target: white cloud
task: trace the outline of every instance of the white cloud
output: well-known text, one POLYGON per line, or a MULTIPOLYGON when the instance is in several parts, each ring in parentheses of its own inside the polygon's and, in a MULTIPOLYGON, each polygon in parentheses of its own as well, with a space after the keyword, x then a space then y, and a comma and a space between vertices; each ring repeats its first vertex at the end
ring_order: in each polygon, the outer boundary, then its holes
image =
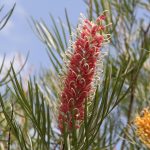
MULTIPOLYGON (((25 57, 23 55, 16 52, 12 52, 14 53, 10 53, 10 54, 6 56, 4 64, 4 70, 3 68, 4 72, 8 72, 7 71, 10 67, 10 66, 13 61, 14 58, 14 67, 16 71, 19 70, 19 69, 23 63, 21 63, 25 61, 25 57)), ((0 55, 0 63, 1 65, 4 56, 0 55)))
MULTIPOLYGON (((24 64, 26 60, 26 58, 23 54, 15 52, 13 52, 8 55, 6 55, 3 68, 1 73, 0 74, 0 80, 6 75, 11 66, 12 61, 13 63, 13 65, 15 72, 19 72, 22 67, 24 64)), ((27 63, 26 63, 22 71, 21 70, 22 79, 23 77, 23 82, 24 86, 23 84, 25 91, 27 88, 27 81, 29 78, 29 74, 30 76, 33 71, 33 67, 27 63)), ((3 61, 4 55, 0 54, 0 68, 1 66, 3 61)))

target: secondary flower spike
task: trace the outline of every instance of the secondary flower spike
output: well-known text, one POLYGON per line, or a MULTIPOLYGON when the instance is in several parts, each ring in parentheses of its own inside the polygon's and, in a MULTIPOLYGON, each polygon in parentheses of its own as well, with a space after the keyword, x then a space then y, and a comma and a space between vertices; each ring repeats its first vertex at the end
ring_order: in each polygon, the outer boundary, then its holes
POLYGON ((102 69, 102 58, 104 54, 100 51, 101 46, 109 41, 110 34, 104 34, 106 26, 108 26, 109 25, 104 25, 104 21, 106 17, 104 12, 102 15, 97 18, 95 22, 92 22, 87 19, 83 17, 77 29, 77 34, 75 38, 74 42, 72 42, 68 52, 67 52, 65 56, 66 70, 63 81, 62 86, 63 84, 62 92, 60 97, 60 101, 58 121, 59 128, 62 132, 64 125, 66 126, 68 130, 71 130, 73 126, 73 122, 75 122, 75 127, 79 127, 81 122, 84 118, 84 107, 85 101, 91 99, 92 96, 101 77, 102 69))
POLYGON ((134 124, 135 122, 135 125, 137 128, 136 132, 142 142, 149 148, 150 148, 150 110, 147 108, 145 108, 142 112, 142 114, 137 116, 135 119, 134 124))

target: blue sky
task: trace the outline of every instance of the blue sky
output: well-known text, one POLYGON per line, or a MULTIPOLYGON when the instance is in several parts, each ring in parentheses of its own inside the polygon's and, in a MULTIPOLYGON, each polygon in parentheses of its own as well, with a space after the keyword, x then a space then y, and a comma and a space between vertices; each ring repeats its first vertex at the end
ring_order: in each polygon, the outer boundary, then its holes
POLYGON ((61 17, 63 21, 65 17, 64 9, 67 8, 72 24, 76 25, 80 12, 85 13, 86 9, 86 6, 82 0, 37 0, 7 0, 3 0, 1 1, 0 2, 0 7, 3 3, 5 6, 2 14, 0 14, 0 18, 11 8, 15 1, 16 3, 16 7, 12 16, 8 23, 5 27, 0 33, 0 58, 2 58, 2 55, 5 53, 8 59, 9 58, 7 61, 8 64, 10 59, 12 55, 12 57, 18 52, 26 56, 29 50, 30 52, 29 58, 28 60, 28 64, 32 65, 34 68, 34 70, 39 70, 40 66, 47 67, 49 67, 49 62, 48 57, 45 50, 45 46, 41 42, 36 36, 33 32, 28 22, 31 16, 35 19, 39 20, 42 18, 49 25, 49 29, 51 27, 51 23, 49 15, 51 13, 54 17, 55 18, 61 17))

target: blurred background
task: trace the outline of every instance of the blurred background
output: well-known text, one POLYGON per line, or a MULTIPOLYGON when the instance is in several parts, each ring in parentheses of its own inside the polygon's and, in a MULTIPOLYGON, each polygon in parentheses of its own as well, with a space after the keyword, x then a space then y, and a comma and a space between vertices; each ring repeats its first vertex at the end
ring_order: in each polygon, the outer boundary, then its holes
POLYGON ((33 1, 28 0, 25 1, 21 0, 1 0, 0 2, 0 6, 4 5, 4 8, 0 16, 1 17, 12 7, 14 3, 16 3, 16 7, 12 15, 7 24, 0 33, 0 62, 1 64, 4 54, 6 54, 6 59, 5 64, 6 68, 9 68, 10 62, 14 57, 14 55, 16 59, 14 60, 16 61, 15 65, 17 69, 20 62, 19 59, 21 56, 22 60, 22 64, 26 57, 28 52, 29 52, 28 62, 27 60, 26 68, 32 69, 32 72, 39 72, 40 66, 48 68, 50 64, 49 63, 49 59, 46 53, 45 49, 45 45, 38 39, 36 35, 33 31, 31 25, 30 27, 30 23, 32 23, 31 19, 32 17, 37 20, 40 20, 41 18, 46 22, 50 29, 51 28, 51 24, 50 15, 51 13, 55 19, 59 17, 63 19, 64 17, 65 19, 65 8, 66 8, 70 17, 70 22, 74 25, 76 25, 79 16, 81 12, 85 13, 86 9, 86 5, 83 1, 79 0, 54 0, 46 0, 42 1, 32 0, 33 1))
MULTIPOLYGON (((35 129, 28 123, 28 119, 37 117, 38 127, 40 130, 44 128, 43 133, 46 137, 50 135, 50 132, 45 132, 45 126, 50 125, 50 117, 46 117, 48 122, 41 123, 38 117, 39 107, 36 107, 44 101, 38 98, 39 94, 36 83, 34 88, 32 88, 32 81, 29 82, 30 90, 26 83, 22 85, 22 82, 27 81, 30 74, 37 74, 40 79, 38 84, 39 90, 44 96, 46 103, 44 109, 40 109, 44 112, 39 114, 43 117, 49 110, 55 114, 57 109, 59 98, 60 89, 59 77, 62 66, 63 55, 68 45, 70 31, 65 12, 65 8, 67 9, 67 13, 72 27, 76 27, 80 13, 87 14, 89 19, 91 20, 101 12, 108 9, 110 13, 106 21, 111 22, 113 27, 107 30, 111 33, 111 41, 107 49, 110 54, 104 63, 104 82, 102 88, 95 94, 99 95, 94 97, 98 107, 95 110, 95 104, 92 105, 94 113, 97 117, 93 116, 94 123, 91 121, 89 137, 85 137, 91 140, 93 147, 102 147, 106 149, 107 145, 110 145, 110 150, 114 149, 123 150, 128 149, 133 150, 137 149, 144 150, 148 150, 139 141, 134 131, 133 120, 135 117, 141 110, 149 105, 150 97, 149 93, 150 89, 149 80, 150 76, 150 43, 150 0, 114 0, 110 1, 100 0, 89 0, 91 5, 86 5, 87 0, 50 0, 40 1, 34 0, 30 1, 12 0, 0 0, 0 6, 4 6, 0 14, 0 21, 13 6, 16 2, 16 6, 12 15, 5 26, 0 33, 0 67, 3 61, 4 55, 6 55, 3 72, 0 71, 0 86, 4 87, 3 92, 4 101, 1 98, 1 103, 6 101, 6 107, 9 102, 16 100, 16 96, 13 100, 11 93, 7 97, 7 85, 5 90, 5 75, 10 67, 10 63, 14 60, 14 64, 15 70, 19 70, 26 60, 27 55, 28 56, 28 60, 23 70, 24 75, 21 79, 20 84, 16 84, 17 78, 15 79, 14 89, 17 88, 16 93, 20 92, 23 98, 17 97, 17 101, 21 101, 21 105, 19 104, 15 111, 20 113, 21 109, 26 120, 27 124, 23 131, 26 135, 28 129, 28 131, 35 129), (24 111, 24 101, 29 109, 30 110, 34 110, 29 103, 34 102, 33 99, 36 100, 35 106, 37 109, 32 115, 29 111, 24 111), (96 136, 98 130, 101 131, 94 142, 93 141, 94 133, 96 136), (35 97, 28 97, 28 91, 30 96, 35 92, 35 97), (23 85, 24 93, 19 90, 23 85), (66 32, 63 35, 63 28, 66 32), (45 53, 48 52, 49 56, 45 53), (53 18, 50 17, 52 14, 53 18)), ((79 139, 81 146, 87 146, 84 140, 84 134, 83 133, 79 139)), ((9 113, 7 109, 8 117, 13 110, 8 104, 9 113)), ((40 144, 35 135, 35 147, 40 144)), ((59 137, 56 141, 56 145, 61 146, 59 137)), ((12 127, 10 127, 6 133, 1 132, 5 137, 12 127)), ((42 136, 41 144, 45 145, 45 141, 42 136)), ((36 121, 31 122, 36 126, 36 121)), ((53 123, 51 127, 53 131, 53 123)), ((87 132, 89 132, 89 128, 87 128, 87 132)), ((21 118, 18 113, 15 113, 21 118)), ((3 128, 6 128, 4 123, 3 128)), ((8 137, 8 144, 10 139, 8 137)), ((15 73, 12 74, 16 77, 15 73)))

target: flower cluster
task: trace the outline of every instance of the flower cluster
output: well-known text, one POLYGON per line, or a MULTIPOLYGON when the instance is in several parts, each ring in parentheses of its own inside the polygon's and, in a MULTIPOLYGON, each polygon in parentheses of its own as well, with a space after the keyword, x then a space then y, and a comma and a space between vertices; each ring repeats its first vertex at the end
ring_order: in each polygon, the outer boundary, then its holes
POLYGON ((109 34, 104 34, 105 29, 106 25, 103 25, 103 21, 106 19, 105 13, 97 18, 96 22, 94 23, 85 18, 82 18, 82 22, 79 26, 77 30, 77 35, 75 40, 72 44, 71 46, 71 50, 66 55, 67 59, 69 56, 66 69, 67 69, 65 77, 63 81, 63 87, 62 92, 60 98, 60 103, 58 120, 59 128, 62 132, 64 125, 67 125, 67 129, 72 129, 73 125, 73 119, 75 122, 75 127, 79 127, 81 122, 84 118, 84 104, 87 99, 92 95, 95 89, 95 85, 101 76, 97 73, 100 73, 102 70, 102 66, 100 66, 102 61, 102 54, 100 50, 101 46, 109 41, 109 34))
POLYGON ((137 116, 138 117, 136 117, 134 122, 136 127, 137 127, 136 132, 140 139, 144 144, 150 148, 150 112, 148 108, 145 108, 142 112, 142 114, 137 116))

